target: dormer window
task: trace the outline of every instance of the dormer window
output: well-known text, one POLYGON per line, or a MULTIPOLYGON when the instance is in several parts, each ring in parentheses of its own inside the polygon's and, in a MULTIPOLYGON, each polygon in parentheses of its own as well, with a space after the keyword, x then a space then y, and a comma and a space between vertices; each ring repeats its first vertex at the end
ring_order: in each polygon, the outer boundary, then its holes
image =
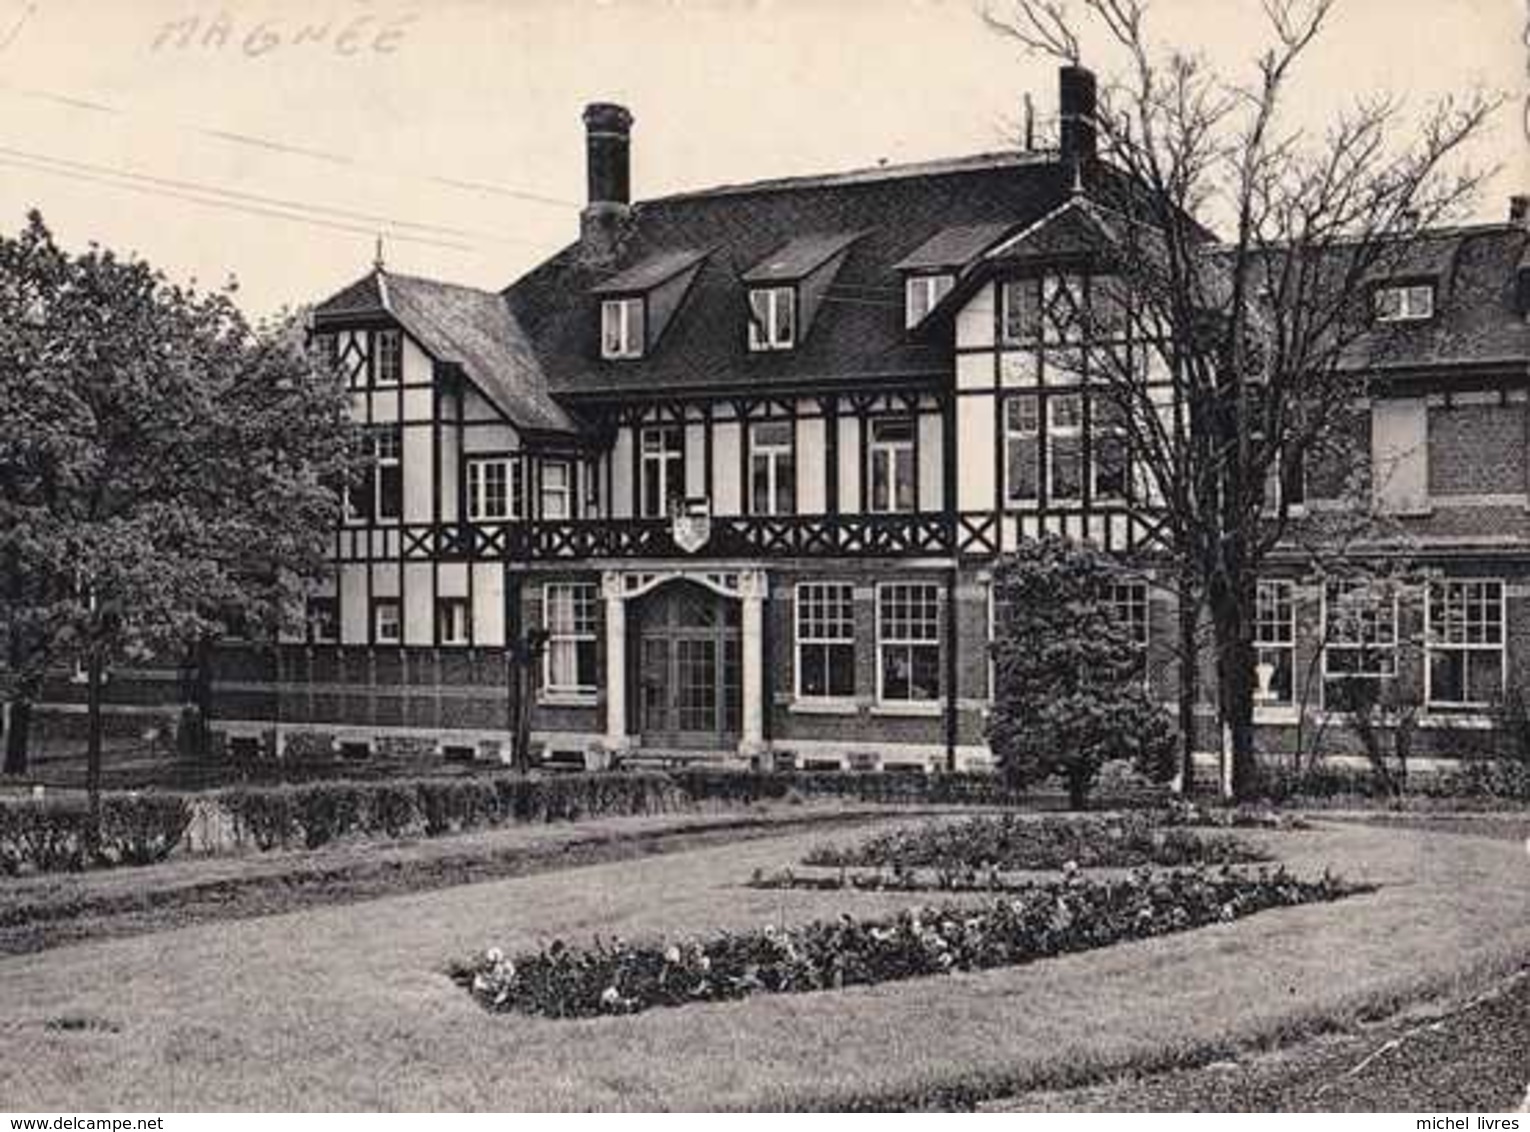
POLYGON ((1433 318, 1434 290, 1432 284, 1382 285, 1375 290, 1373 298, 1374 318, 1379 322, 1424 321, 1433 318))
POLYGON ((645 305, 642 297, 619 298, 602 301, 602 357, 609 359, 637 358, 643 355, 645 322, 645 305))
POLYGON ((947 274, 911 275, 906 281, 906 328, 911 329, 920 324, 954 285, 954 276, 947 274))
POLYGON ((749 293, 750 311, 749 344, 751 351, 789 350, 794 346, 796 333, 795 288, 789 287, 752 288, 749 293))

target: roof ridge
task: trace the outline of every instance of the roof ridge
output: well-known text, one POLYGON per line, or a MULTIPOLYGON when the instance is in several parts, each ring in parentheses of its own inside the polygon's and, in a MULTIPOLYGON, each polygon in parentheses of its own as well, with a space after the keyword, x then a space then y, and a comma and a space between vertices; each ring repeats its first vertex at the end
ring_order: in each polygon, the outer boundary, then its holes
POLYGON ((764 179, 750 182, 728 183, 700 189, 689 190, 643 199, 638 205, 669 203, 716 196, 732 196, 868 183, 923 176, 938 176, 987 171, 1000 168, 1045 165, 1057 162, 1057 151, 1049 150, 997 151, 912 162, 861 167, 839 171, 764 179))

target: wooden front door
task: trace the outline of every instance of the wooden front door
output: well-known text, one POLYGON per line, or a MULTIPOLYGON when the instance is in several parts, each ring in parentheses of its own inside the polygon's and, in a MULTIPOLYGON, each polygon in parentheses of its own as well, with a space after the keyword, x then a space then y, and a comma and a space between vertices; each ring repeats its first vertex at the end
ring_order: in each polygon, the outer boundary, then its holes
POLYGON ((742 684, 739 604, 692 583, 677 581, 647 596, 640 610, 640 727, 643 747, 669 748, 734 749, 739 741, 742 684))

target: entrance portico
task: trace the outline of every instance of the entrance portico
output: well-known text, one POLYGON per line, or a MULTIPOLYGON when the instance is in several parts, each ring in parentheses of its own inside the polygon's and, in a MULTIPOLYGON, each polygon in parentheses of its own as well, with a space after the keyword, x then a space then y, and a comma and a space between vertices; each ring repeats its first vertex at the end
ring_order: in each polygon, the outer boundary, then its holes
POLYGON ((602 573, 602 594, 605 602, 606 708, 605 746, 612 751, 625 751, 641 744, 643 734, 677 734, 684 728, 701 728, 701 723, 663 723, 664 719, 690 720, 716 718, 707 727, 719 736, 737 733, 736 751, 741 758, 755 758, 765 751, 764 601, 768 593, 768 577, 763 569, 710 569, 680 567, 636 570, 608 569, 602 573), (731 620, 719 629, 716 652, 695 628, 674 623, 676 652, 652 647, 642 649, 628 639, 630 604, 673 582, 687 582, 740 604, 736 631, 731 620), (633 662, 643 665, 641 719, 633 721, 626 699, 633 662), (737 639, 740 704, 735 718, 726 701, 732 673, 730 644, 737 639), (685 681, 684 689, 667 686, 677 680, 685 681))

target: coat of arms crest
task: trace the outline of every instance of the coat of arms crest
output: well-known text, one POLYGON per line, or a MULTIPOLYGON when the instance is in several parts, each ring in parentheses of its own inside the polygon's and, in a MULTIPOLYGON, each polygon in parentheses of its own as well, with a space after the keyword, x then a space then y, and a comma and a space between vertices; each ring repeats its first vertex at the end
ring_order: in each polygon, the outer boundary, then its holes
POLYGON ((707 544, 711 533, 711 517, 709 500, 696 500, 692 499, 677 503, 672 518, 672 539, 678 548, 688 554, 694 554, 707 544))

